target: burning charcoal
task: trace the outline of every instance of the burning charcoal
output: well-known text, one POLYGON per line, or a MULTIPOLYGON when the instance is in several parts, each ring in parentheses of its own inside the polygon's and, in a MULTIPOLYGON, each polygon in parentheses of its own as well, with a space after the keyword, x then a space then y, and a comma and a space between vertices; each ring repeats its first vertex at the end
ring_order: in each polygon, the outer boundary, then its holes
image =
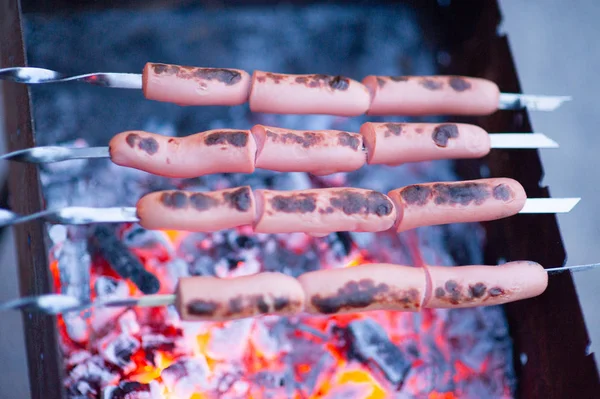
POLYGON ((426 363, 422 363, 412 368, 406 377, 402 392, 404 394, 414 395, 414 397, 419 397, 420 394, 429 394, 434 390, 436 378, 435 374, 437 369, 438 368, 434 365, 426 363))
POLYGON ((264 251, 263 266, 265 271, 275 271, 284 273, 289 275, 295 277, 307 272, 316 270, 320 268, 320 262, 316 253, 312 247, 307 247, 302 253, 296 253, 291 251, 282 245, 278 245, 275 241, 270 241, 274 243, 269 250, 264 251))
POLYGON ((130 309, 124 313, 119 317, 118 322, 120 329, 121 333, 129 335, 135 335, 139 334, 140 330, 140 325, 139 325, 135 311, 130 309))
POLYGON ((131 253, 121 240, 116 236, 114 228, 104 225, 99 225, 94 229, 92 242, 94 247, 99 253, 108 263, 116 273, 123 278, 131 280, 144 294, 152 294, 157 293, 160 287, 160 283, 156 276, 146 270, 137 257, 131 253))
MULTIPOLYGON (((129 297, 129 288, 126 282, 122 280, 118 280, 111 277, 101 276, 96 279, 94 287, 96 293, 97 299, 123 299, 129 297)), ((95 307, 93 310, 93 316, 91 319, 91 324, 92 328, 95 332, 99 332, 111 325, 112 322, 123 313, 124 309, 116 307, 95 307)))
MULTIPOLYGON (((60 279, 60 289, 62 294, 74 296, 85 302, 89 300, 90 296, 90 272, 91 260, 84 241, 73 241, 67 238, 59 248, 58 254, 58 267, 60 279)), ((65 325, 67 333, 73 341, 81 343, 86 341, 89 337, 89 333, 86 319, 88 312, 76 313, 75 312, 64 315, 65 325)))
POLYGON ((216 274, 215 269, 215 263, 213 259, 209 256, 200 256, 190 265, 189 269, 190 275, 197 276, 213 276, 216 274))
POLYGON ((215 360, 236 360, 241 358, 247 349, 254 319, 241 319, 228 322, 221 328, 215 328, 211 329, 210 338, 205 351, 208 357, 215 360))
POLYGON ((111 277, 101 276, 96 279, 94 286, 95 291, 97 296, 103 298, 111 297, 119 298, 123 298, 128 296, 129 292, 129 288, 126 282, 111 277))
MULTIPOLYGON (((350 253, 353 247, 353 239, 349 232, 336 232, 335 235, 336 241, 340 243, 342 246, 343 252, 343 256, 348 256, 350 253)), ((333 243, 332 248, 333 250, 333 245, 335 245, 335 243, 333 243)))
POLYGON ((134 381, 122 381, 116 386, 110 386, 103 389, 102 399, 158 399, 162 397, 157 386, 153 387, 152 384, 144 384, 134 381))
POLYGON ((132 359, 133 354, 139 349, 141 345, 137 339, 125 334, 120 334, 118 335, 110 334, 101 340, 100 341, 98 347, 103 358, 107 361, 119 367, 124 373, 128 373, 132 371, 136 368, 136 364, 132 359))
POLYGON ((104 360, 99 356, 93 356, 76 365, 68 374, 65 384, 67 387, 76 384, 80 381, 84 381, 93 387, 101 388, 110 384, 114 384, 119 380, 119 375, 108 368, 104 360))
POLYGON ((293 370, 286 367, 280 371, 261 371, 255 374, 252 378, 252 396, 260 397, 262 395, 256 395, 260 392, 264 392, 264 396, 269 397, 283 397, 292 398, 295 390, 295 384, 293 370))
POLYGON ((320 342, 316 342, 312 340, 299 339, 294 341, 293 348, 286 357, 290 361, 292 365, 299 373, 296 378, 300 385, 299 389, 303 390, 306 397, 312 397, 316 389, 329 381, 330 375, 329 371, 334 370, 338 367, 337 361, 327 347, 320 342))
POLYGON ((193 358, 185 359, 180 359, 162 371, 161 376, 164 384, 175 397, 182 398, 188 398, 196 392, 202 391, 206 386, 209 372, 210 372, 206 359, 200 354, 193 358))
POLYGON ((159 246, 166 249, 169 253, 173 252, 173 246, 171 242, 164 232, 157 230, 146 230, 138 224, 134 223, 128 229, 124 230, 122 235, 124 244, 129 248, 152 248, 156 246, 159 246))
POLYGON ((66 366, 71 367, 86 361, 92 357, 91 353, 87 351, 83 350, 76 350, 78 351, 71 352, 66 361, 66 366))
POLYGON ((59 245, 63 243, 67 240, 67 227, 63 225, 50 225, 48 228, 48 234, 51 241, 53 245, 59 245))
POLYGON ((238 248, 243 249, 251 249, 255 247, 255 245, 257 245, 256 241, 253 237, 245 235, 240 235, 235 239, 235 243, 238 248))
POLYGON ((142 337, 142 347, 144 351, 147 355, 159 351, 171 353, 177 352, 176 350, 177 342, 176 344, 177 337, 167 337, 161 334, 144 334, 142 337))
POLYGON ((370 319, 362 319, 351 322, 347 328, 347 337, 349 345, 349 356, 357 359, 365 363, 372 368, 377 368, 396 387, 401 387, 408 372, 411 366, 399 348, 390 341, 387 333, 380 325, 370 319))
POLYGON ((264 358, 269 359, 274 359, 283 353, 290 352, 293 347, 285 335, 280 333, 281 329, 279 326, 284 327, 281 323, 272 328, 264 323, 263 319, 257 319, 255 322, 251 332, 251 341, 255 349, 259 351, 264 358))
POLYGON ((180 278, 189 276, 189 267, 188 263, 184 260, 180 258, 175 258, 168 262, 165 266, 165 279, 163 279, 163 284, 166 291, 170 292, 174 292, 176 288, 178 282, 180 278))

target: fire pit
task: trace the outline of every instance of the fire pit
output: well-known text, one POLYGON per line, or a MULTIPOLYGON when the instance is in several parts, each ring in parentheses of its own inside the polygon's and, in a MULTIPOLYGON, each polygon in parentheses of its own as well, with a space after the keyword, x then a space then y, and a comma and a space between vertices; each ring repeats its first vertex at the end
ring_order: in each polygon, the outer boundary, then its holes
MULTIPOLYGON (((171 309, 100 309, 53 319, 35 315, 25 318, 33 397, 38 398, 137 398, 288 397, 292 398, 475 397, 564 397, 576 392, 578 397, 591 397, 599 383, 592 356, 586 356, 587 337, 570 276, 552 277, 548 290, 542 297, 500 307, 453 310, 429 310, 417 314, 383 311, 327 317, 301 315, 294 317, 271 316, 227 322, 182 322, 171 309), (576 385, 583 377, 590 384, 576 385)), ((362 76, 375 72, 389 75, 450 73, 484 77, 496 81, 504 91, 520 92, 506 41, 495 33, 500 18, 495 3, 450 5, 398 3, 373 6, 311 5, 307 7, 262 5, 213 9, 191 7, 184 13, 167 10, 101 11, 60 18, 49 13, 24 15, 28 62, 70 72, 94 70, 138 71, 148 61, 211 65, 301 73, 314 72, 362 76)), ((214 275, 223 278, 276 270, 294 276, 315 269, 352 267, 360 263, 387 262, 417 266, 489 263, 527 258, 552 267, 563 263, 564 253, 561 244, 548 249, 547 243, 561 243, 554 217, 543 215, 520 216, 491 223, 427 227, 400 234, 340 233, 317 239, 301 234, 256 235, 244 229, 208 234, 145 230, 136 225, 73 227, 32 224, 16 228, 23 294, 62 291, 82 298, 123 297, 144 292, 172 293, 179 276, 214 275)), ((45 206, 132 206, 143 193, 164 189, 213 190, 244 185, 285 190, 334 186, 354 186, 382 191, 417 182, 496 176, 517 178, 532 196, 545 197, 548 191, 538 186, 542 171, 535 151, 496 151, 482 161, 421 163, 394 168, 371 166, 352 173, 318 178, 304 174, 259 171, 251 175, 214 175, 196 179, 172 180, 114 166, 109 160, 45 165, 39 172, 31 166, 12 164, 10 188, 15 212, 29 213, 40 208, 37 178, 41 181, 45 206)), ((139 93, 73 85, 31 89, 37 144, 103 145, 118 131, 141 129, 168 135, 183 135, 214 128, 245 128, 256 123, 299 129, 336 129, 354 131, 367 119, 322 116, 279 116, 252 114, 244 107, 183 108, 143 100, 139 93)), ((8 117, 9 150, 33 146, 33 135, 28 121, 27 90, 6 84, 6 90, 8 117)), ((525 112, 499 112, 489 117, 465 120, 492 131, 531 131, 525 112)), ((2 46, 3 66, 22 64, 17 45, 7 40, 2 46)), ((8 1, 5 14, 14 24, 19 15, 8 1)), ((28 11, 44 9, 32 2, 28 11)), ((401 118, 378 118, 392 122, 401 118)))

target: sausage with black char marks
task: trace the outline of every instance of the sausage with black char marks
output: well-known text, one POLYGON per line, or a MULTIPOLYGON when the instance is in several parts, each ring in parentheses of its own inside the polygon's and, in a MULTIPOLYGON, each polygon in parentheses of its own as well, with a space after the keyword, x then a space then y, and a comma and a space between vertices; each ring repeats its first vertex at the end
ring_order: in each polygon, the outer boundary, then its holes
POLYGON ((395 166, 406 163, 438 160, 443 159, 460 159, 479 158, 488 154, 491 147, 489 135, 486 131, 475 125, 447 123, 443 124, 421 123, 379 123, 367 122, 361 126, 360 132, 364 139, 368 155, 368 164, 382 164, 395 166))
POLYGON ((176 305, 182 320, 189 321, 198 321, 202 320, 221 321, 239 319, 267 314, 292 315, 303 311, 305 306, 304 291, 297 279, 280 273, 267 272, 254 275, 224 279, 208 276, 180 278, 176 291, 177 300, 176 305))
POLYGON ((252 78, 252 85, 249 100, 250 109, 255 112, 278 114, 321 114, 341 116, 358 116, 366 113, 370 103, 370 94, 366 87, 359 82, 345 77, 316 74, 308 75, 298 75, 282 74, 259 71, 254 71, 252 78))
POLYGON ((496 84, 488 80, 477 78, 454 76, 404 76, 400 77, 371 75, 364 78, 361 82, 370 90, 372 101, 367 114, 375 116, 390 115, 408 115, 412 116, 427 115, 489 115, 498 109, 500 90, 496 84))
POLYGON ((204 68, 152 63, 146 63, 142 75, 142 86, 144 95, 147 99, 173 103, 183 106, 232 106, 244 104, 248 101, 251 82, 250 76, 247 72, 237 69, 215 68, 204 68))
POLYGON ((109 146, 111 159, 115 164, 136 169, 163 176, 175 178, 194 178, 204 175, 220 173, 252 173, 255 169, 256 143, 253 136, 249 130, 222 129, 215 129, 180 138, 169 137, 142 131, 130 131, 119 133, 110 141, 109 146))

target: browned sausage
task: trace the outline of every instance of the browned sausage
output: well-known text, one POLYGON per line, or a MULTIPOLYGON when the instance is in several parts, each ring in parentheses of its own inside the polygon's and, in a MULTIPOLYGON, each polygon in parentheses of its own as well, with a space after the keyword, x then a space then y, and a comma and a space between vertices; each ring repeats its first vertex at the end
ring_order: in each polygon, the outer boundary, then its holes
POLYGON ((357 116, 365 114, 369 107, 370 101, 370 94, 366 87, 359 82, 345 77, 316 74, 310 75, 294 75, 255 71, 252 78, 252 86, 249 99, 250 109, 254 112, 258 112, 278 114, 323 114, 343 116, 357 116))
POLYGON ((144 196, 137 202, 137 215, 140 220, 140 225, 147 229, 169 229, 199 232, 212 232, 252 224, 254 220, 256 212, 254 196, 249 186, 243 186, 229 189, 207 192, 164 191, 154 192, 144 196))
POLYGON ((321 235, 341 231, 374 232, 387 230, 393 226, 396 219, 396 211, 390 199, 383 194, 370 190, 351 188, 328 188, 321 189, 286 191, 264 190, 256 190, 257 214, 257 219, 254 226, 255 231, 259 233, 282 233, 301 232, 321 235))
POLYGON ((307 172, 316 175, 326 175, 341 172, 348 172, 356 170, 363 166, 366 161, 366 155, 363 149, 363 140, 360 134, 331 130, 309 131, 300 131, 259 125, 255 125, 251 130, 257 143, 256 167, 281 172, 307 172))
POLYGON ((424 308, 457 308, 503 304, 537 296, 543 293, 547 287, 548 281, 548 275, 542 266, 533 262, 517 261, 498 266, 470 266, 452 267, 426 266, 431 286, 429 295, 424 304, 424 308))
POLYGON ((491 114, 497 110, 499 102, 500 90, 495 83, 485 79, 454 76, 377 76, 371 75, 364 78, 362 82, 370 91, 372 99, 368 115, 483 115, 491 114))
POLYGON ((417 184, 390 191, 388 195, 402 214, 402 217, 397 220, 395 228, 399 232, 416 228, 422 226, 489 221, 515 215, 524 207, 527 198, 523 188, 516 180, 505 178, 493 178, 456 182, 444 182, 417 184))
POLYGON ((191 321, 209 320, 216 321, 230 320, 251 317, 266 314, 291 315, 303 311, 305 305, 304 300, 304 293, 300 284, 295 278, 279 273, 262 273, 255 275, 224 279, 209 276, 181 278, 176 289, 176 307, 182 320, 191 321))
POLYGON ((204 175, 219 173, 252 173, 255 169, 256 143, 253 136, 249 130, 219 129, 204 132, 181 138, 174 138, 141 131, 129 131, 118 134, 110 141, 109 148, 111 159, 115 164, 136 169, 163 176, 178 178, 192 178, 204 175))
POLYGON ((306 273, 298 277, 305 293, 307 313, 330 314, 356 312, 374 310, 389 310, 420 311, 426 291, 426 279, 424 269, 390 264, 371 264, 353 267, 327 270, 322 270, 306 273))
POLYGON ((428 161, 443 159, 458 159, 479 158, 488 154, 490 150, 490 138, 487 132, 479 127, 473 125, 461 124, 403 123, 377 123, 367 122, 361 126, 360 132, 364 138, 365 145, 368 151, 368 164, 384 164, 393 166, 406 163, 428 161))
POLYGON ((183 106, 208 106, 212 105, 231 106, 243 104, 248 101, 251 81, 250 76, 247 72, 237 69, 213 68, 204 68, 152 63, 147 63, 142 74, 142 84, 144 96, 151 100, 174 103, 183 106))
POLYGON ((388 264, 367 264, 349 268, 322 270, 306 273, 298 277, 305 294, 307 312, 317 314, 335 314, 379 310, 418 311, 424 308, 459 308, 496 305, 520 300, 537 296, 543 293, 547 287, 548 277, 543 267, 537 263, 525 261, 515 261, 499 266, 474 265, 457 267, 429 266, 421 268, 388 264))

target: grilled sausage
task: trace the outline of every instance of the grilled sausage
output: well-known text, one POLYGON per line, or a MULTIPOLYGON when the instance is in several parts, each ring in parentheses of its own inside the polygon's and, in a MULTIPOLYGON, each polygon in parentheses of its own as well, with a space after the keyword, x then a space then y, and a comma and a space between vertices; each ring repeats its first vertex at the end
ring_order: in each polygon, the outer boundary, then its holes
POLYGON ((140 225, 147 229, 168 229, 199 232, 212 232, 252 224, 256 213, 254 197, 249 186, 244 186, 223 190, 208 192, 162 191, 150 193, 144 196, 137 202, 137 215, 140 220, 140 225))
POLYGON ((358 116, 366 113, 370 103, 370 94, 366 87, 359 82, 345 77, 316 74, 308 75, 294 75, 255 71, 252 78, 252 84, 249 101, 251 111, 278 114, 322 114, 342 116, 358 116))
POLYGON ((381 76, 369 75, 361 81, 370 91, 372 100, 367 115, 409 115, 413 116, 424 115, 487 115, 496 111, 499 103, 500 90, 496 84, 488 80, 455 76, 381 76))
POLYGON ((219 129, 204 132, 181 138, 172 138, 141 131, 130 131, 117 134, 109 143, 109 150, 112 161, 116 164, 141 170, 154 174, 176 178, 192 178, 204 175, 218 173, 252 173, 255 169, 256 143, 250 130, 219 129))
POLYGON ((183 106, 208 106, 212 105, 233 106, 247 103, 249 95, 251 78, 247 72, 237 69, 211 68, 204 68, 152 63, 147 63, 143 69, 142 78, 143 94, 147 99, 173 103, 183 106))
POLYGON ((256 125, 251 129, 257 144, 256 167, 281 172, 305 172, 317 175, 325 175, 340 172, 350 172, 358 169, 365 164, 366 156, 363 150, 363 137, 359 134, 333 130, 303 131, 256 125))
POLYGON ((298 279, 305 293, 306 311, 315 314, 335 314, 379 310, 419 311, 423 308, 459 308, 497 305, 529 298, 542 294, 547 287, 548 277, 543 267, 537 263, 524 261, 517 261, 498 266, 466 266, 458 267, 428 266, 421 268, 388 264, 368 264, 347 268, 315 271, 300 275, 298 279))
POLYGON ((319 235, 342 231, 373 232, 388 230, 393 226, 397 215, 391 200, 386 196, 376 191, 352 188, 328 188, 321 189, 286 191, 264 190, 256 190, 257 219, 254 225, 254 230, 259 233, 284 233, 301 232, 319 235))
POLYGON ((491 147, 490 138, 486 131, 477 126, 465 124, 396 123, 377 123, 367 122, 361 126, 360 132, 363 137, 368 156, 367 163, 372 164, 383 164, 394 166, 406 163, 428 161, 443 159, 458 159, 479 158, 488 154, 491 147))
POLYGON ((423 306, 427 308, 458 308, 495 305, 503 304, 537 296, 543 293, 547 287, 548 281, 548 275, 542 266, 533 262, 517 261, 498 266, 468 266, 454 267, 426 266, 431 286, 429 290, 429 294, 423 306))
POLYGON ((180 278, 176 291, 177 300, 176 305, 182 320, 189 321, 196 321, 205 320, 220 321, 244 318, 267 314, 290 315, 300 312, 304 309, 304 293, 300 284, 295 278, 279 273, 266 273, 227 279, 222 279, 210 276, 180 278))
POLYGON ((527 198, 523 188, 516 180, 505 178, 494 178, 455 182, 445 182, 417 184, 390 191, 388 195, 402 213, 402 217, 398 219, 395 227, 398 232, 409 230, 422 226, 489 221, 511 216, 518 213, 524 206, 527 198))
POLYGON ((323 314, 332 314, 367 311, 372 310, 389 310, 420 311, 426 292, 426 279, 424 270, 420 268, 401 266, 389 264, 368 264, 354 267, 316 271, 303 274, 298 277, 304 291, 306 299, 306 311, 310 313, 323 314))

